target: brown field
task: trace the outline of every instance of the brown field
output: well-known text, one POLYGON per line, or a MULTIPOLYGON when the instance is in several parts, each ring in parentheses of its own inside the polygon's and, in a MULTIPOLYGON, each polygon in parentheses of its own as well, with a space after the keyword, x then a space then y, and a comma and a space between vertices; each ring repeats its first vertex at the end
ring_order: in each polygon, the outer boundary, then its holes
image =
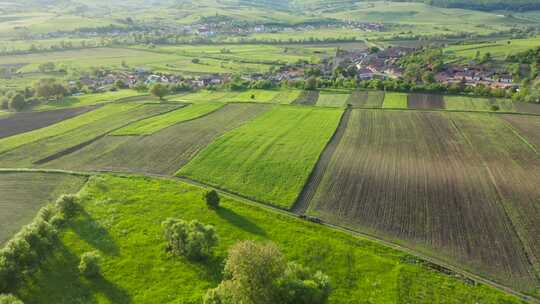
POLYGON ((0 138, 7 137, 26 132, 45 127, 59 122, 63 120, 68 119, 95 109, 95 107, 81 107, 77 108, 65 109, 37 112, 28 112, 16 113, 4 118, 0 118, 0 138))
POLYGON ((444 109, 445 107, 444 100, 444 96, 442 95, 428 94, 412 93, 408 95, 408 109, 444 109))
POLYGON ((529 143, 535 146, 536 151, 540 152, 540 116, 509 115, 500 116, 505 120, 529 143))
POLYGON ((220 135, 252 119, 269 109, 272 105, 236 104, 229 104, 201 118, 174 125, 148 136, 107 136, 76 152, 65 156, 44 165, 44 167, 80 170, 106 170, 163 174, 174 174, 179 168, 190 160, 201 149, 205 147, 220 135))
POLYGON ((367 99, 365 104, 364 107, 369 108, 382 108, 383 103, 384 101, 385 93, 382 91, 370 91, 369 90, 367 99))
POLYGON ((523 102, 516 102, 515 101, 514 106, 517 112, 525 113, 529 113, 536 114, 540 115, 540 104, 527 103, 523 102))
POLYGON ((346 130, 332 158, 310 205, 308 212, 327 221, 347 226, 407 245, 427 254, 432 255, 525 291, 530 291, 540 286, 521 242, 481 158, 445 113, 438 113, 366 110, 353 110, 346 130))
POLYGON ((319 98, 319 91, 302 91, 298 97, 294 100, 292 104, 299 105, 315 105, 317 102, 319 98))

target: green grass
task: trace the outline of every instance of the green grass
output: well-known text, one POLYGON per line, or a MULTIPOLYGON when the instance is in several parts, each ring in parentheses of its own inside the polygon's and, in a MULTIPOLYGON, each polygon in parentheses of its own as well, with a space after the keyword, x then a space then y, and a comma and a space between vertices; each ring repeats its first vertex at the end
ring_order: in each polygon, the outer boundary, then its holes
POLYGON ((503 60, 506 56, 506 55, 519 53, 539 46, 540 44, 540 37, 533 37, 535 38, 502 40, 484 43, 474 44, 470 44, 450 46, 443 50, 446 54, 469 59, 474 59, 479 51, 481 55, 489 52, 494 59, 503 60))
POLYGON ((316 104, 317 106, 328 107, 344 107, 347 100, 349 96, 349 94, 342 93, 326 92, 324 92, 324 91, 320 93, 319 98, 316 104))
POLYGON ((342 110, 338 109, 314 108, 290 106, 278 106, 249 123, 224 135, 197 155, 193 160, 180 170, 178 174, 214 185, 284 208, 291 207, 305 183, 319 156, 326 144, 338 125, 342 110))
POLYGON ((59 101, 48 102, 48 103, 36 107, 36 110, 50 110, 59 108, 74 107, 93 105, 98 104, 115 101, 131 97, 140 96, 146 95, 133 90, 118 90, 120 91, 90 94, 79 96, 73 96, 67 97, 59 101))
POLYGON ((0 172, 0 204, 1 208, 0 217, 0 245, 7 240, 35 217, 37 211, 47 203, 54 200, 60 195, 64 193, 73 193, 79 191, 86 179, 78 176, 62 174, 51 174, 24 172, 0 172))
POLYGON ((445 109, 452 110, 475 111, 492 111, 492 106, 499 106, 499 111, 510 112, 515 112, 512 101, 508 99, 497 99, 477 98, 465 96, 444 96, 445 109))
POLYGON ((187 102, 191 103, 212 102, 255 102, 266 103, 289 104, 297 98, 301 91, 299 90, 290 90, 286 89, 278 90, 264 90, 250 89, 250 90, 235 92, 237 91, 211 91, 203 90, 184 95, 168 98, 168 101, 173 102, 187 102))
POLYGON ((191 120, 207 114, 216 110, 223 106, 225 104, 215 103, 203 103, 199 104, 196 104, 157 116, 142 120, 129 125, 112 133, 112 135, 150 135, 163 129, 181 122, 191 120))
POLYGON ((403 93, 386 93, 385 96, 383 104, 383 108, 388 108, 407 109, 408 107, 407 94, 403 93))
POLYGON ((134 177, 128 178, 100 176, 91 179, 83 191, 83 210, 63 231, 60 245, 46 258, 40 271, 14 293, 27 303, 113 303, 117 304, 132 303, 202 303, 202 297, 208 288, 214 288, 222 278, 221 272, 228 248, 239 240, 274 241, 289 259, 328 274, 333 288, 329 304, 352 303, 401 303, 405 300, 409 303, 522 303, 514 298, 482 285, 469 285, 451 276, 443 275, 414 262, 410 256, 370 241, 243 203, 223 196, 221 207, 217 212, 207 208, 202 200, 203 189, 175 181, 134 177), (170 217, 192 220, 196 219, 215 226, 220 241, 212 259, 202 262, 192 262, 181 257, 176 257, 166 254, 161 222, 170 217), (102 257, 101 265, 102 276, 91 280, 81 277, 77 270, 80 254, 97 249, 102 257))

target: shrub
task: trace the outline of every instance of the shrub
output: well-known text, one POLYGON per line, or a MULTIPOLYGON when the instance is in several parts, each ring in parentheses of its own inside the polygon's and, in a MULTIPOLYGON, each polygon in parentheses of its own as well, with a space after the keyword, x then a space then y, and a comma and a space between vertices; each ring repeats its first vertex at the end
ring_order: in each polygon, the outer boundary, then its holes
POLYGON ((78 208, 77 202, 78 198, 74 195, 62 195, 56 202, 59 212, 63 214, 66 218, 71 218, 76 212, 78 208))
POLYGON ((499 111, 500 109, 501 108, 497 105, 491 105, 490 109, 492 110, 490 111, 499 111))
POLYGON ((80 262, 78 267, 80 274, 88 278, 95 277, 99 275, 100 273, 100 269, 99 264, 100 256, 98 252, 94 251, 90 252, 87 252, 82 255, 80 259, 80 262))
POLYGON ((219 208, 220 200, 219 194, 214 190, 210 190, 212 191, 208 191, 204 194, 204 198, 208 207, 214 209, 215 209, 219 208))
POLYGON ((214 228, 209 225, 205 225, 196 220, 188 222, 176 219, 168 219, 162 223, 166 240, 168 241, 167 250, 177 255, 182 255, 192 259, 202 259, 211 256, 213 249, 217 244, 217 237, 214 228))
POLYGON ((24 304, 21 300, 14 296, 10 294, 0 294, 0 304, 24 304))

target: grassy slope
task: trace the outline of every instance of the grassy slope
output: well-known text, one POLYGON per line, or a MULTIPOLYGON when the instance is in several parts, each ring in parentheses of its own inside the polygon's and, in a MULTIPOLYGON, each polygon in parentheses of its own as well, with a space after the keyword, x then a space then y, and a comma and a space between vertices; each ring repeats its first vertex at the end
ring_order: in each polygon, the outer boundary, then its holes
POLYGON ((54 174, 32 173, 29 172, 11 173, 4 172, 0 174, 0 203, 0 245, 18 231, 24 225, 30 222, 40 207, 64 193, 73 193, 79 191, 86 179, 78 176, 61 174, 54 174))
POLYGON ((292 205, 308 177, 320 154, 337 126, 342 111, 337 109, 330 109, 284 106, 280 106, 245 125, 224 135, 200 153, 190 163, 180 170, 178 174, 219 186, 287 209, 292 205))
POLYGON ((427 269, 409 256, 374 243, 283 215, 277 214, 224 197, 221 209, 217 212, 209 210, 202 201, 202 189, 174 181, 156 180, 145 178, 124 178, 104 176, 92 178, 85 190, 84 211, 63 233, 62 243, 46 261, 40 272, 16 293, 27 303, 199 303, 207 288, 216 286, 221 279, 221 271, 227 248, 239 240, 252 239, 261 241, 270 240, 277 243, 289 259, 323 271, 330 276, 333 288, 330 303, 426 303, 521 303, 516 299, 481 285, 474 286, 427 269), (206 263, 192 262, 166 254, 160 223, 168 217, 176 217, 188 220, 196 219, 215 226, 220 239, 214 258, 206 263), (103 258, 101 265, 103 277, 90 281, 79 276, 77 271, 78 255, 91 250, 99 250, 103 258))
POLYGON ((160 115, 145 119, 129 125, 119 130, 115 131, 112 135, 149 135, 172 125, 185 121, 194 119, 207 114, 216 110, 223 106, 223 104, 215 103, 205 103, 201 104, 197 104, 193 105, 160 115))
POLYGON ((403 93, 386 93, 385 96, 383 104, 383 108, 390 108, 407 109, 408 106, 407 101, 407 94, 403 93))

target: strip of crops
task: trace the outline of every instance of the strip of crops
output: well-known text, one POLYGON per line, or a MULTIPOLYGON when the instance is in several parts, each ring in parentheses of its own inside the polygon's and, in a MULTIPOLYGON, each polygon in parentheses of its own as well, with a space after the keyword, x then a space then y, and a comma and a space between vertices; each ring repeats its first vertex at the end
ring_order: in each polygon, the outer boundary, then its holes
POLYGON ((366 91, 355 91, 353 92, 352 92, 347 101, 347 104, 352 106, 353 107, 364 107, 367 101, 368 96, 368 92, 366 91))
POLYGON ((342 110, 324 108, 280 106, 251 122, 224 135, 204 150, 192 161, 180 170, 178 174, 237 192, 247 196, 285 208, 290 208, 299 194, 322 151, 338 125, 342 110))
POLYGON ((81 107, 79 108, 66 109, 38 112, 27 112, 17 113, 0 119, 0 138, 3 138, 38 129, 43 128, 82 114, 95 109, 94 107, 81 107))
POLYGON ((289 104, 291 103, 298 98, 302 91, 300 90, 282 90, 276 95, 275 95, 271 101, 272 103, 285 104, 289 104))
POLYGON ((408 95, 408 108, 413 109, 445 109, 444 99, 442 95, 426 94, 416 93, 412 93, 408 95))
POLYGON ((416 248, 523 290, 532 290, 537 282, 521 243, 499 199, 497 190, 477 153, 449 120, 442 113, 403 112, 365 110, 354 110, 345 133, 329 165, 310 207, 310 213, 335 223, 343 224, 393 240, 399 239, 416 248))
POLYGON ((383 108, 392 108, 403 109, 407 109, 408 104, 407 103, 407 94, 403 93, 386 93, 384 99, 383 108))
MULTIPOLYGON (((61 133, 57 135, 44 138, 40 140, 36 140, 0 155, 0 165, 4 167, 29 167, 36 163, 54 156, 55 157, 70 152, 71 148, 88 143, 110 132, 136 121, 169 111, 177 106, 165 105, 145 105, 129 106, 125 108, 119 105, 115 105, 110 107, 113 109, 119 107, 126 110, 117 112, 113 115, 103 115, 103 118, 88 122, 66 132, 61 133)), ((18 136, 24 136, 24 134, 18 136)), ((55 127, 53 126, 47 128, 55 127)))
POLYGON ((513 104, 511 100, 507 99, 498 99, 494 98, 490 99, 484 98, 477 98, 465 96, 444 96, 444 104, 446 109, 451 110, 474 111, 498 111, 513 112, 514 110, 513 104))
POLYGON ((174 125, 148 136, 107 136, 76 152, 46 164, 50 168, 58 168, 84 170, 106 170, 166 174, 173 174, 183 165, 187 163, 200 150, 205 147, 225 132, 237 127, 268 110, 270 106, 247 104, 229 104, 210 114, 197 119, 174 125))
POLYGON ((168 127, 184 121, 195 119, 218 109, 224 105, 223 103, 204 103, 200 104, 196 104, 167 113, 142 120, 129 125, 112 133, 112 135, 149 135, 168 127))
POLYGON ((319 99, 319 91, 303 91, 293 103, 293 104, 298 105, 314 105, 316 104, 318 99, 319 99))
POLYGON ((502 118, 509 123, 529 144, 534 145, 536 151, 540 152, 540 117, 536 116, 512 115, 503 115, 502 118))
POLYGON ((526 113, 539 114, 540 116, 540 104, 527 103, 523 102, 515 102, 514 105, 517 112, 526 113))
POLYGON ((451 117, 470 142, 473 148, 481 155, 483 163, 487 167, 501 197, 504 206, 513 223, 532 262, 536 268, 536 272, 540 274, 540 223, 540 157, 534 149, 515 134, 505 123, 495 116, 454 113, 451 117))
POLYGON ((47 127, 22 134, 2 139, 0 139, 0 154, 7 151, 32 142, 46 138, 57 136, 76 129, 88 124, 110 117, 114 116, 119 113, 125 112, 140 106, 135 104, 116 104, 112 105, 108 105, 96 110, 62 122, 47 127))
POLYGON ((349 94, 339 93, 335 93, 321 92, 318 100, 316 104, 317 106, 328 107, 344 107, 349 97, 349 94))
POLYGON ((385 97, 385 93, 382 91, 368 91, 368 96, 364 105, 364 107, 369 108, 381 108, 385 97))
POLYGON ((31 221, 35 216, 37 211, 44 205, 64 193, 72 193, 78 191, 85 181, 85 178, 70 175, 21 172, 19 173, 0 173, 0 244, 7 240, 23 226, 31 221))

